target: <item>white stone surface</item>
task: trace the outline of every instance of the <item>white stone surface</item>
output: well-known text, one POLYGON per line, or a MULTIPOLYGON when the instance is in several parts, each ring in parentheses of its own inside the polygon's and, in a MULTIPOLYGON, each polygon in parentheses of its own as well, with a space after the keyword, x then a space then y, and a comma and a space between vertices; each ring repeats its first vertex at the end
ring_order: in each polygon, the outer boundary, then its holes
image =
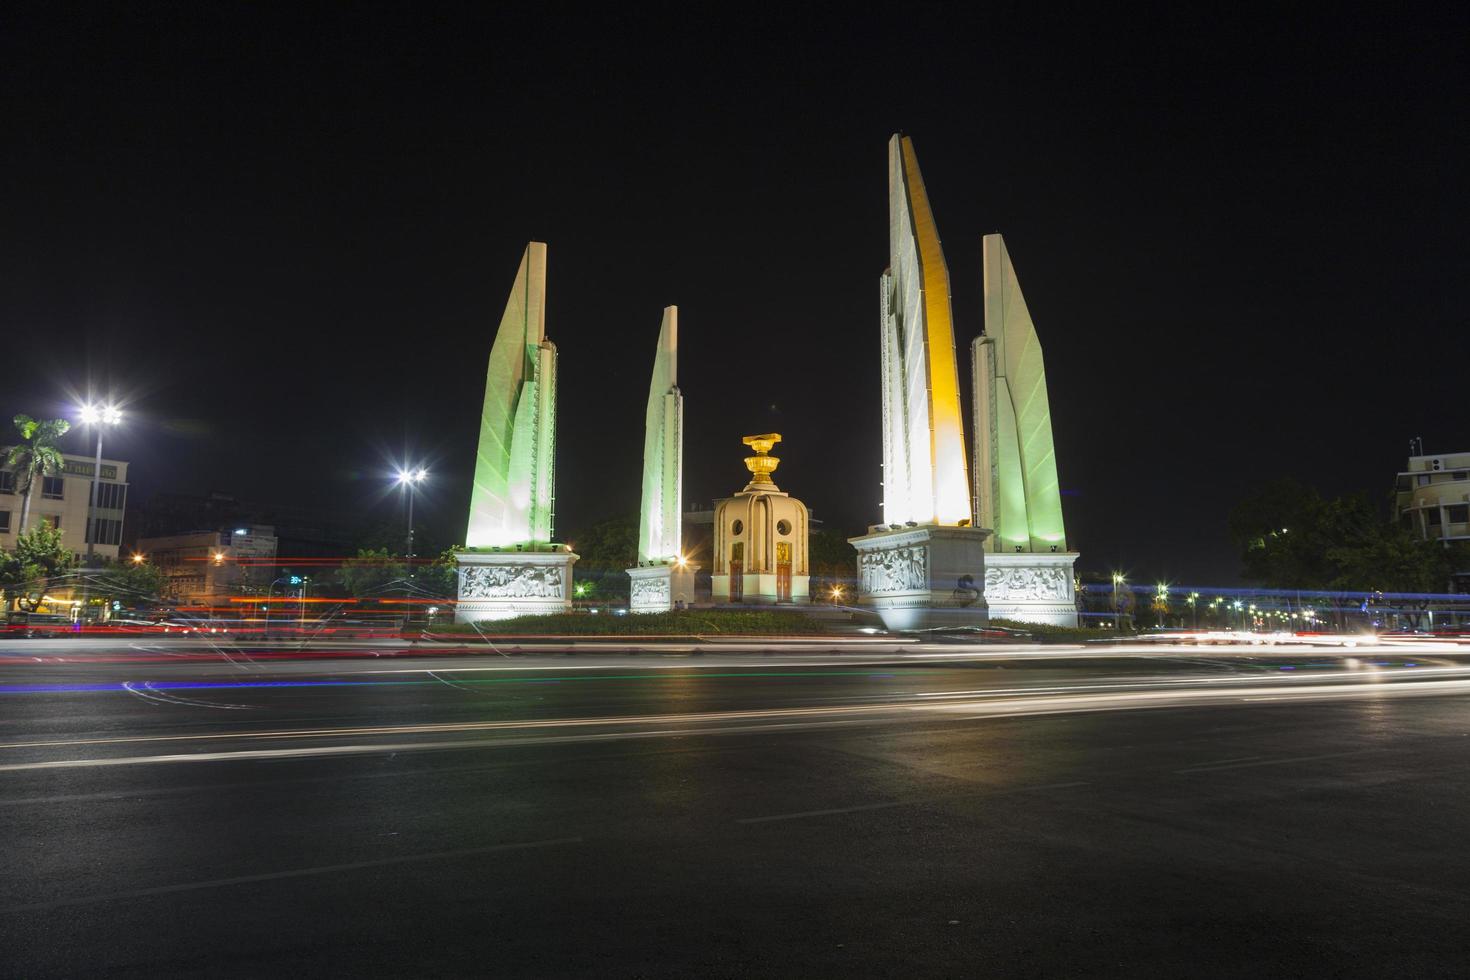
POLYGON ((972 510, 947 266, 911 140, 894 134, 889 145, 889 269, 880 277, 883 446, 883 523, 956 525, 972 523, 972 510))
POLYGON ((465 543, 471 548, 550 544, 553 532, 556 386, 557 350, 545 337, 546 244, 532 241, 525 251, 492 346, 488 367, 465 543))
POLYGON ((984 589, 986 566, 985 541, 990 532, 982 528, 921 525, 896 529, 877 526, 866 535, 850 539, 858 554, 859 604, 875 610, 890 630, 910 630, 984 625, 989 617, 984 589))
POLYGON ((639 563, 676 562, 682 557, 682 522, 681 518, 683 397, 678 387, 677 368, 678 307, 671 306, 664 309, 646 408, 638 559, 639 563))
POLYGON ((634 613, 658 613, 690 606, 694 600, 694 579, 697 566, 689 564, 681 565, 674 564, 635 567, 626 570, 630 578, 630 611, 634 613))
POLYGON ((1078 557, 1078 553, 1012 553, 996 552, 985 555, 985 596, 991 618, 1074 627, 1078 624, 1075 590, 1074 564, 1078 557))
POLYGON ((1002 236, 994 233, 983 237, 984 334, 972 344, 975 522, 996 532, 987 545, 995 553, 1013 553, 1015 548, 1044 553, 1067 551, 1042 347, 1002 236))
POLYGON ((458 598, 455 621, 460 623, 507 619, 519 616, 563 613, 571 610, 572 568, 579 556, 560 546, 551 546, 543 550, 511 550, 491 552, 466 552, 458 555, 458 598))

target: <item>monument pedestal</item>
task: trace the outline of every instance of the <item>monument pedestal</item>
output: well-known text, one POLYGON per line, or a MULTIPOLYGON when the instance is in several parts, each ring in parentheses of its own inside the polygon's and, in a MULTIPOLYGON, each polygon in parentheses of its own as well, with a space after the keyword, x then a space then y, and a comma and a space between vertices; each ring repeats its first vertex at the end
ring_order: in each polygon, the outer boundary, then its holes
POLYGON ((658 613, 691 606, 695 600, 694 580, 698 565, 680 564, 643 566, 625 569, 631 580, 630 603, 630 613, 658 613))
POLYGON ((987 559, 983 544, 992 531, 982 528, 923 525, 896 529, 876 529, 849 541, 858 552, 859 604, 874 610, 890 630, 983 626, 989 621, 984 587, 987 559))
POLYGON ((464 623, 508 619, 520 616, 567 613, 571 610, 572 567, 579 557, 564 546, 551 545, 542 550, 516 550, 481 552, 464 552, 457 555, 458 575, 458 601, 455 614, 455 623, 464 623))
POLYGON ((990 553, 985 556, 985 598, 991 618, 1072 627, 1078 626, 1073 567, 1079 555, 1075 553, 990 553))

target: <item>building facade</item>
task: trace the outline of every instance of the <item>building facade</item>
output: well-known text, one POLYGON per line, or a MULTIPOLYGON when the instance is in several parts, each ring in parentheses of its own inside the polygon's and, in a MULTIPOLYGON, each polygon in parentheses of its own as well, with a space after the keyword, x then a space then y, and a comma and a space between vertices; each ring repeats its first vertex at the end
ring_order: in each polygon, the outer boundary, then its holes
MULTIPOLYGON (((1470 452, 1409 456, 1407 470, 1399 473, 1396 482, 1396 506, 1400 522, 1407 528, 1427 540, 1440 542, 1447 547, 1458 544, 1460 548, 1470 551, 1470 452)), ((1454 588, 1458 591, 1470 591, 1470 558, 1455 570, 1454 588)))
POLYGON ((139 539, 137 543, 138 554, 158 568, 166 578, 165 594, 177 603, 189 605, 212 605, 226 602, 230 596, 267 590, 278 573, 276 566, 278 541, 272 526, 248 525, 229 528, 139 539))
MULTIPOLYGON (((79 556, 85 555, 87 548, 89 506, 95 460, 89 456, 63 454, 62 473, 38 480, 32 491, 28 530, 44 523, 61 530, 64 545, 79 556)), ((115 560, 119 554, 128 487, 127 462, 104 458, 101 462, 96 518, 94 555, 115 560)), ((19 533, 24 501, 20 477, 13 471, 0 468, 0 548, 13 548, 19 533)))

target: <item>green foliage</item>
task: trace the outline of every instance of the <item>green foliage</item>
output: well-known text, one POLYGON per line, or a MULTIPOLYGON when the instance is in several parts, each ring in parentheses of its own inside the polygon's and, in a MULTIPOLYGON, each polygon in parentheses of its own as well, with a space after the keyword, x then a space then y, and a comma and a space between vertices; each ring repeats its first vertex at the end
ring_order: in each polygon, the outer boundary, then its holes
POLYGON ((0 551, 0 588, 4 589, 8 600, 19 601, 23 605, 36 599, 44 592, 48 582, 71 571, 75 563, 75 555, 62 544, 62 532, 46 524, 18 535, 14 549, 8 552, 0 551))
POLYGON ((66 419, 38 420, 24 414, 17 414, 12 421, 21 436, 19 442, 7 451, 4 464, 16 472, 17 488, 23 496, 23 502, 19 530, 24 532, 28 523, 33 486, 36 478, 59 473, 63 470, 63 456, 55 444, 71 427, 66 419))
POLYGON ((457 598, 458 584, 458 569, 456 555, 464 549, 458 545, 443 550, 431 564, 419 565, 414 568, 412 582, 414 589, 434 597, 450 599, 457 598))
POLYGON ((446 632, 497 635, 602 636, 802 635, 824 634, 830 631, 829 624, 797 612, 748 610, 681 610, 664 613, 614 616, 580 613, 519 617, 511 620, 482 622, 477 626, 461 624, 444 628, 446 632))
POLYGON ((569 538, 579 559, 575 567, 575 581, 578 586, 586 585, 581 597, 587 597, 594 594, 604 598, 616 596, 627 597, 630 591, 630 581, 624 571, 636 563, 638 547, 638 519, 636 515, 608 519, 585 528, 569 538))
POLYGON ((92 580, 92 594, 108 600, 117 600, 126 605, 136 605, 157 602, 163 594, 167 585, 167 578, 159 567, 150 563, 124 562, 107 562, 92 580))
POLYGON ((1272 482, 1238 504, 1229 517, 1231 537, 1242 551, 1243 577, 1271 588, 1292 589, 1403 592, 1437 592, 1446 589, 1450 573, 1450 554, 1439 544, 1419 539, 1401 525, 1385 520, 1366 495, 1356 494, 1325 500, 1316 491, 1291 479, 1272 482))
POLYGON ((811 532, 809 536, 809 570, 812 580, 810 584, 813 598, 826 600, 830 588, 835 585, 843 585, 850 596, 853 592, 851 586, 856 576, 857 564, 855 548, 848 543, 846 535, 834 529, 823 528, 811 532))
POLYGON ((337 581, 349 596, 364 597, 385 593, 392 585, 401 585, 407 577, 406 568, 401 557, 392 554, 385 548, 372 549, 360 549, 356 558, 344 560, 337 573, 337 581))

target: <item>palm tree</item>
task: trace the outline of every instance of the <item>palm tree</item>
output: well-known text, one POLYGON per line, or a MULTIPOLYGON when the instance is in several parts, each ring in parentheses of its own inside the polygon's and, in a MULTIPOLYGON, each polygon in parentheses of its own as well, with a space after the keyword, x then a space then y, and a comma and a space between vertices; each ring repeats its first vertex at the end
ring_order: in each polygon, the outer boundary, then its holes
POLYGON ((66 419, 36 420, 25 414, 17 414, 13 421, 21 436, 21 442, 7 450, 4 464, 16 472, 23 500, 19 531, 23 533, 27 526, 34 484, 37 478, 62 472, 64 459, 54 443, 71 428, 66 419))

